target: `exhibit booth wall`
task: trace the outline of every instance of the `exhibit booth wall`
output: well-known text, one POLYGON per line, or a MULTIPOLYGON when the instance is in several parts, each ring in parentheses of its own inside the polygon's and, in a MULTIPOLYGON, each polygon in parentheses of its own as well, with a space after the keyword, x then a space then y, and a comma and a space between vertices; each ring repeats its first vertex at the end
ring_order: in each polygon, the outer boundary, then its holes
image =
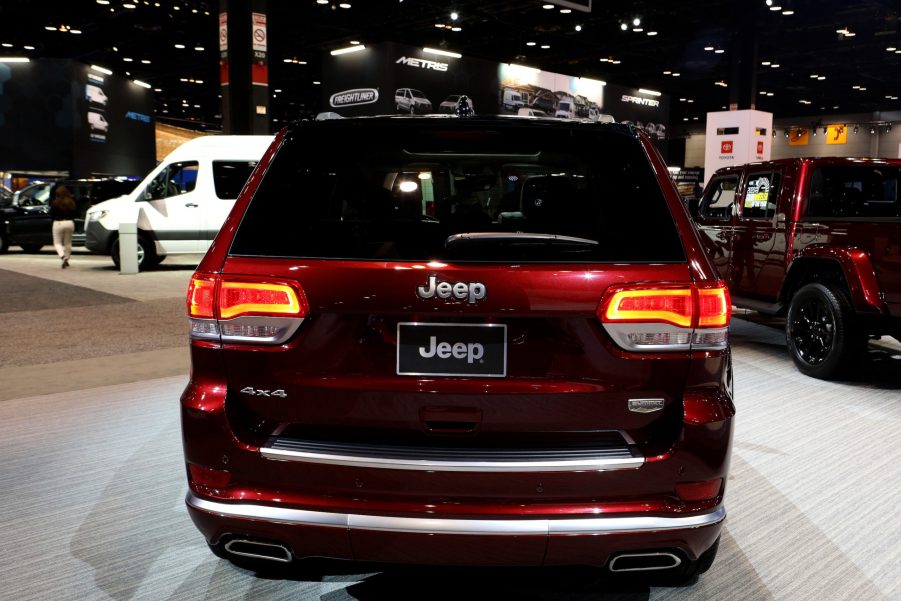
MULTIPOLYGON (((777 134, 772 139, 771 159, 818 156, 892 158, 901 158, 901 112, 892 111, 860 114, 840 114, 817 117, 812 124, 810 117, 796 118, 774 118, 773 129, 777 134), (886 123, 898 123, 887 132, 886 123), (799 130, 807 130, 806 136, 799 130), (818 135, 812 136, 815 128, 818 135), (870 134, 871 126, 875 133, 870 134)), ((685 152, 684 167, 703 166, 707 139, 702 125, 689 131, 685 141, 685 152)))
POLYGON ((124 78, 99 72, 81 63, 69 60, 40 59, 22 63, 0 63, 0 171, 37 172, 44 171, 67 172, 74 178, 94 175, 143 175, 155 165, 155 140, 152 92, 124 78))
POLYGON ((658 146, 664 153, 669 123, 670 98, 666 95, 617 85, 594 79, 556 73, 518 65, 500 63, 469 57, 451 57, 427 52, 423 49, 396 43, 381 43, 354 52, 325 56, 323 67, 323 109, 344 117, 389 114, 453 113, 452 103, 460 96, 467 96, 475 114, 517 114, 521 107, 540 110, 550 117, 565 119, 596 119, 602 114, 611 115, 616 121, 632 123, 660 142, 658 146))

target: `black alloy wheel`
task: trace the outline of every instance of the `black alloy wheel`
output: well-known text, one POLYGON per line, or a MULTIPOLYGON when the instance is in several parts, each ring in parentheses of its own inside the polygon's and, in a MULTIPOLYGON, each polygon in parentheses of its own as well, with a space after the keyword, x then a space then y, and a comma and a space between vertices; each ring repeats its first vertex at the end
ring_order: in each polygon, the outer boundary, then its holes
POLYGON ((814 283, 803 286, 793 297, 789 308, 786 326, 786 338, 789 351, 797 367, 806 375, 822 379, 835 378, 850 369, 863 354, 867 338, 856 330, 853 307, 843 291, 835 285, 814 283))

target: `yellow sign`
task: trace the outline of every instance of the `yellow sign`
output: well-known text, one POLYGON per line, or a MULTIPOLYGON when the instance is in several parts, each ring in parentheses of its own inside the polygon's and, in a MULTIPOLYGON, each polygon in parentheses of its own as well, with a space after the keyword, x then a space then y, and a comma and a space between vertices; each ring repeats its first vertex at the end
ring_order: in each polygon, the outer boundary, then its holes
POLYGON ((789 140, 789 146, 807 146, 809 142, 809 130, 806 128, 797 127, 790 129, 789 140))
POLYGON ((826 141, 827 145, 840 144, 847 144, 847 127, 845 124, 827 125, 827 130, 826 141))

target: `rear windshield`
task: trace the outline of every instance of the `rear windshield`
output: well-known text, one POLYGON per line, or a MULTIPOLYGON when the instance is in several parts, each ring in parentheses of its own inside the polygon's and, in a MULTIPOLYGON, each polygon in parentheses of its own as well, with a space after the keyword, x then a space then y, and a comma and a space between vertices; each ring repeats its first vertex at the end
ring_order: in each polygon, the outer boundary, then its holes
POLYGON ((821 167, 814 170, 811 179, 807 213, 808 217, 829 218, 895 218, 901 216, 901 203, 899 203, 899 168, 882 165, 860 165, 856 166, 841 166, 821 167))
POLYGON ((684 254, 676 227, 648 159, 638 141, 628 134, 591 125, 570 127, 512 121, 472 123, 407 120, 326 122, 302 126, 287 137, 250 203, 235 236, 230 253, 245 256, 404 261, 453 260, 491 262, 684 262, 684 254))

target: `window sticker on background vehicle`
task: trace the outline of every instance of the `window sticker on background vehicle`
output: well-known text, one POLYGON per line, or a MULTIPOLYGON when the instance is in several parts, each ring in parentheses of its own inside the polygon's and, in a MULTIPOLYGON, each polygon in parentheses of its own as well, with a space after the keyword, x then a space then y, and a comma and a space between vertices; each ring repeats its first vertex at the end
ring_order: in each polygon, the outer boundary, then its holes
POLYGON ((770 191, 770 182, 767 176, 762 176, 749 182, 745 198, 744 207, 749 208, 762 209, 766 210, 770 191))

